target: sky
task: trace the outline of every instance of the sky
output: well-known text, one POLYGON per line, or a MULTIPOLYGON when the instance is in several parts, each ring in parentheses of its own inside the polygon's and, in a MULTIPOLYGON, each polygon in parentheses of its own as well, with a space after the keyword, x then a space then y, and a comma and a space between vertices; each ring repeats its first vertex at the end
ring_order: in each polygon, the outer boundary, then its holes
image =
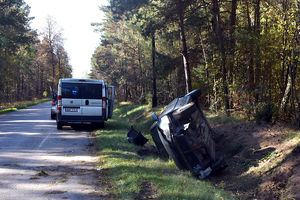
POLYGON ((46 18, 49 16, 54 19, 59 29, 62 30, 64 41, 64 46, 68 54, 73 71, 73 78, 86 78, 86 76, 89 72, 91 67, 91 58, 96 48, 100 43, 100 34, 95 32, 94 31, 94 27, 91 26, 91 23, 95 22, 99 23, 104 17, 104 13, 100 11, 99 6, 106 5, 108 1, 104 0, 88 0, 84 1, 80 0, 24 0, 30 7, 30 16, 35 18, 31 22, 31 27, 38 30, 40 33, 46 26, 46 18))

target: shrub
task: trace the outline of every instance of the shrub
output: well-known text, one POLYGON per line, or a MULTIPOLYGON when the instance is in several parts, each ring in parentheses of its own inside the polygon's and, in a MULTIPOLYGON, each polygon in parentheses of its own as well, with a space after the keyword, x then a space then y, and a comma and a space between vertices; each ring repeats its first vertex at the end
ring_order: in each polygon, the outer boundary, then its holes
POLYGON ((147 105, 151 105, 152 103, 152 94, 151 93, 147 93, 142 95, 141 95, 139 99, 139 104, 141 105, 146 104, 147 105))
POLYGON ((257 109, 257 111, 255 115, 256 122, 259 123, 262 121, 268 122, 268 123, 273 121, 278 115, 278 107, 272 102, 267 102, 269 103, 264 103, 258 104, 257 109))

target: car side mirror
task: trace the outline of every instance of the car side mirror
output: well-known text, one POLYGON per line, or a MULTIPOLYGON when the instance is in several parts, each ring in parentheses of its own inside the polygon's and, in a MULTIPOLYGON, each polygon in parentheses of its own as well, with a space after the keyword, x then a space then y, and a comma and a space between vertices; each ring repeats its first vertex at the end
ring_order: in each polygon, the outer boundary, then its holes
POLYGON ((154 121, 158 121, 159 120, 157 115, 154 113, 152 113, 152 118, 154 121))
POLYGON ((55 93, 52 94, 52 99, 57 100, 57 94, 55 93))

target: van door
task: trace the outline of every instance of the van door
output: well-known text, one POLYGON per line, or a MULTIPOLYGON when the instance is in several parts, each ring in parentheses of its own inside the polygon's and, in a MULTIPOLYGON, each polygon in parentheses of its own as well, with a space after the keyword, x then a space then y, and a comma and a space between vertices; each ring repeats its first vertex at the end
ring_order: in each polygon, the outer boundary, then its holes
POLYGON ((62 109, 61 111, 63 116, 71 116, 75 117, 72 119, 79 119, 81 116, 81 97, 80 84, 74 83, 62 83, 61 93, 62 97, 62 109))
POLYGON ((107 90, 108 96, 107 95, 108 100, 108 118, 112 118, 113 111, 114 101, 114 86, 108 86, 107 88, 108 92, 107 90))
POLYGON ((90 120, 88 119, 94 120, 91 118, 99 119, 102 115, 102 84, 86 83, 82 83, 82 88, 81 86, 82 92, 82 116, 83 120, 90 120))

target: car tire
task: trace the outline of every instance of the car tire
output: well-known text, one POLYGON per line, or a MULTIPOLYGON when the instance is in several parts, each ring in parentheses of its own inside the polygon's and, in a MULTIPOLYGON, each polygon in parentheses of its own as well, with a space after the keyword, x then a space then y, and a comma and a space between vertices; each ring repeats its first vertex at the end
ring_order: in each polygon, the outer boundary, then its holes
POLYGON ((62 123, 58 122, 57 123, 57 128, 58 130, 62 130, 62 125, 63 127, 62 123))
POLYGON ((51 114, 51 118, 52 120, 56 119, 56 115, 55 114, 51 114))

